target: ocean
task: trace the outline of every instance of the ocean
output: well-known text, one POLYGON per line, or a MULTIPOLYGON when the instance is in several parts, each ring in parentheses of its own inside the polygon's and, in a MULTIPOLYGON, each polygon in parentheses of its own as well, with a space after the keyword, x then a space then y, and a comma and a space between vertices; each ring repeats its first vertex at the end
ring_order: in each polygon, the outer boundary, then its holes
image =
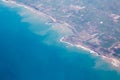
POLYGON ((52 25, 48 24, 46 24, 46 20, 34 13, 22 7, 17 7, 9 5, 0 1, 0 80, 120 80, 120 72, 100 58, 100 57, 92 55, 90 53, 75 47, 70 46, 59 41, 60 37, 64 35, 59 33, 61 31, 55 31, 57 30, 52 28, 52 25))

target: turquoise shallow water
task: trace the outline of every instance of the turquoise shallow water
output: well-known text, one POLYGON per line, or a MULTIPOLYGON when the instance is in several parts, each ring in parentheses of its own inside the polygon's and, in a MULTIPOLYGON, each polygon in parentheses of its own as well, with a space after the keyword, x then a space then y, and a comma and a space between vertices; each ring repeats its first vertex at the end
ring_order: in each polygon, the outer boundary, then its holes
POLYGON ((45 24, 41 21, 39 21, 39 17, 36 18, 37 15, 33 15, 32 13, 28 12, 29 14, 24 14, 23 11, 21 13, 21 9, 17 8, 10 8, 1 4, 0 5, 0 80, 120 80, 120 75, 117 71, 110 67, 107 66, 110 66, 100 59, 93 57, 86 52, 79 49, 69 47, 65 47, 65 45, 58 42, 58 37, 59 39, 57 32, 50 30, 50 25, 45 24))

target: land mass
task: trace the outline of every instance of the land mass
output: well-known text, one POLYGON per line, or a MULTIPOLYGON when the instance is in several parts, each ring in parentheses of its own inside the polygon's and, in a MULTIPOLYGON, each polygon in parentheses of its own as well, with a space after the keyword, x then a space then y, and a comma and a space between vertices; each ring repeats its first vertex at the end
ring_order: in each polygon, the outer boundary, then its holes
POLYGON ((15 3, 23 6, 39 14, 43 14, 51 19, 49 22, 50 23, 57 23, 61 24, 65 23, 70 30, 71 28, 72 34, 62 37, 60 41, 70 44, 70 45, 79 47, 96 54, 102 56, 102 58, 111 63, 116 67, 120 67, 120 0, 78 0, 3 0, 3 1, 15 3))

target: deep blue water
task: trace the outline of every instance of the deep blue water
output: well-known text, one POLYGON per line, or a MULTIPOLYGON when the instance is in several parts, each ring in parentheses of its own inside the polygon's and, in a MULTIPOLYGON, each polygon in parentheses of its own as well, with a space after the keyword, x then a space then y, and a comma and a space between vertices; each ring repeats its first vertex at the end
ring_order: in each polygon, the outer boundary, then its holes
MULTIPOLYGON (((101 63, 95 58, 83 51, 79 51, 79 49, 71 48, 67 48, 63 45, 58 42, 58 45, 57 42, 56 35, 52 35, 56 33, 52 31, 50 31, 44 35, 40 35, 33 32, 30 28, 31 26, 33 30, 34 24, 33 26, 30 22, 26 22, 22 21, 23 17, 18 14, 18 9, 11 8, 7 7, 2 4, 0 4, 0 80, 120 80, 120 75, 117 71, 105 66, 109 66, 106 63, 102 61, 101 63), (96 63, 103 65, 97 65, 100 67, 95 68, 96 63), (45 42, 47 38, 48 43, 45 43, 45 42), (104 70, 103 66, 104 67, 106 68, 104 70), (51 38, 50 36, 54 36, 51 38), (53 38, 54 37, 55 41, 53 38), (52 43, 54 42, 55 44, 52 43)), ((38 29, 42 32, 43 31, 43 27, 50 26, 45 24, 41 22, 38 26, 38 24, 35 26, 42 27, 42 28, 38 29)))

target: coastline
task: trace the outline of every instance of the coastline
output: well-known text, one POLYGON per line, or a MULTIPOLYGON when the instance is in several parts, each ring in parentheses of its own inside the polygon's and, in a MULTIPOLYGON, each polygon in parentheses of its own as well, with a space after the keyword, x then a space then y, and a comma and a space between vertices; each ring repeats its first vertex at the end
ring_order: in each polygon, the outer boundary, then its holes
POLYGON ((64 37, 63 36, 60 40, 60 42, 67 44, 71 46, 79 48, 84 50, 87 51, 95 56, 100 56, 100 58, 101 58, 105 61, 110 64, 114 67, 118 69, 120 68, 120 61, 119 60, 115 58, 110 56, 106 56, 98 53, 88 48, 81 45, 75 44, 69 43, 71 42, 64 41, 64 37))
POLYGON ((26 9, 30 10, 30 11, 35 13, 36 14, 41 16, 42 15, 46 16, 47 17, 53 21, 53 23, 57 22, 56 19, 53 18, 53 17, 46 14, 42 12, 36 10, 30 7, 23 4, 20 4, 14 1, 8 0, 2 0, 3 2, 8 3, 14 4, 14 5, 26 8, 26 9))
MULTIPOLYGON (((81 45, 79 45, 75 44, 75 45, 66 41, 62 40, 65 38, 63 36, 60 40, 60 42, 67 44, 71 46, 76 46, 74 47, 80 48, 93 54, 96 56, 99 56, 107 62, 113 65, 114 67, 119 68, 120 68, 120 61, 113 57, 107 56, 106 56, 99 54, 96 52, 88 48, 81 45)), ((32 12, 33 12, 38 15, 44 15, 53 21, 53 23, 58 21, 55 20, 57 19, 55 19, 52 17, 42 12, 36 10, 30 7, 23 4, 18 4, 17 2, 13 1, 6 0, 2 0, 3 2, 8 3, 14 4, 18 6, 21 6, 31 11, 32 12)))
POLYGON ((63 31, 60 33, 66 33, 64 34, 69 33, 74 33, 72 32, 73 30, 72 26, 65 22, 62 23, 62 24, 58 22, 57 21, 56 19, 51 16, 46 14, 43 12, 37 10, 33 8, 23 4, 20 4, 14 1, 8 0, 2 0, 3 2, 8 4, 11 3, 9 4, 14 4, 14 5, 22 7, 34 13, 35 14, 39 15, 39 16, 44 18, 45 20, 46 21, 42 20, 46 23, 44 24, 51 25, 54 31, 55 29, 53 28, 58 27, 58 30, 63 31), (63 29, 63 28, 64 25, 64 28, 67 28, 65 29, 63 29), (50 20, 50 24, 49 22, 50 20), (56 25, 57 25, 57 26, 56 27, 56 25), (70 30, 67 30, 68 29, 70 30), (66 31, 65 32, 65 30, 66 30, 66 31))
POLYGON ((73 44, 63 40, 64 38, 63 36, 60 40, 60 42, 68 44, 68 45, 77 47, 89 52, 90 53, 91 53, 96 56, 99 56, 99 54, 92 50, 88 48, 81 45, 76 45, 78 44, 74 45, 73 44))

